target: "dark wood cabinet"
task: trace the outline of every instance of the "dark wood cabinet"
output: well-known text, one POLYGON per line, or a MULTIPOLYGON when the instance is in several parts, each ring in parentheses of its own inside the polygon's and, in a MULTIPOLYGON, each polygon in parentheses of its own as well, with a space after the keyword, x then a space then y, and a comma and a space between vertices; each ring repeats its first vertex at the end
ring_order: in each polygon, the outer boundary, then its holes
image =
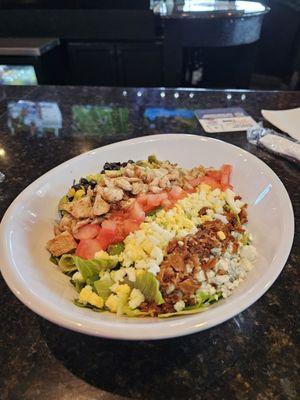
POLYGON ((163 54, 162 45, 158 42, 154 43, 146 43, 124 44, 117 45, 116 50, 117 56, 120 85, 125 86, 161 86, 163 79, 163 69, 162 65, 163 61, 163 54))
POLYGON ((113 86, 117 84, 117 68, 115 60, 115 50, 114 45, 103 43, 69 43, 68 48, 70 67, 70 84, 91 85, 113 86))
POLYGON ((137 43, 123 43, 117 44, 103 43, 69 42, 68 49, 70 65, 70 84, 110 86, 150 86, 161 85, 163 77, 163 52, 161 42, 149 43, 145 42, 137 43))

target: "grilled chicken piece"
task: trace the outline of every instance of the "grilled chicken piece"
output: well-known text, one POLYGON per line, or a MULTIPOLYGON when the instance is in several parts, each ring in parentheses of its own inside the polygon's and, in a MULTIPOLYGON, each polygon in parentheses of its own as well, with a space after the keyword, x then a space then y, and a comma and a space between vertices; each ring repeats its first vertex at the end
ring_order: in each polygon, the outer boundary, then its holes
POLYGON ((93 207, 93 211, 94 215, 99 216, 107 213, 110 209, 110 205, 104 200, 103 199, 100 193, 99 192, 96 196, 95 201, 93 207))
POLYGON ((71 214, 74 218, 78 219, 83 218, 88 218, 91 216, 92 210, 92 206, 90 197, 86 196, 79 199, 79 200, 63 204, 61 208, 61 209, 66 211, 71 214))
POLYGON ((114 185, 121 189, 122 189, 126 191, 130 191, 132 190, 132 186, 130 182, 126 179, 121 177, 119 178, 115 178, 114 181, 114 185))
POLYGON ((116 202, 117 202, 123 199, 124 194, 123 190, 119 188, 115 188, 105 187, 102 191, 102 197, 109 202, 113 203, 116 202))

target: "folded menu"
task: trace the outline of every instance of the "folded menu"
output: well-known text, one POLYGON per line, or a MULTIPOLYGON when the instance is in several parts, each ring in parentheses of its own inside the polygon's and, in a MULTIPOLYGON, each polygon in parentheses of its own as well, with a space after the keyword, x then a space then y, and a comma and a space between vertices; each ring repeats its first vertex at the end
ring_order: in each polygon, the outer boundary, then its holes
POLYGON ((228 132, 241 131, 245 131, 251 127, 255 126, 257 123, 243 108, 239 107, 232 108, 225 108, 207 109, 203 109, 195 110, 195 114, 205 132, 209 133, 228 132))

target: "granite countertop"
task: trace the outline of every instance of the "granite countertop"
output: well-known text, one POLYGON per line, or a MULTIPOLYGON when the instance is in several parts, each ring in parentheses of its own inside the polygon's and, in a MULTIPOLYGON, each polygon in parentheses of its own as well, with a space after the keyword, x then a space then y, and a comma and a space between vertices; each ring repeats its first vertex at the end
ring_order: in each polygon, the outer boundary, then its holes
MULTIPOLYGON (((267 163, 279 176, 286 187, 293 203, 296 221, 296 233, 292 252, 282 273, 267 293, 249 308, 234 318, 212 329, 186 337, 152 342, 115 341, 85 336, 54 325, 33 313, 17 300, 0 277, 1 324, 0 329, 0 399, 47 400, 69 399, 76 400, 158 399, 245 400, 296 400, 300 397, 299 376, 299 267, 300 173, 296 165, 272 155, 248 143, 244 132, 213 135, 218 138, 246 149, 267 163)), ((0 185, 0 218, 14 198, 30 183, 53 167, 70 158, 93 148, 128 138, 152 134, 184 132, 205 135, 194 116, 192 109, 241 106, 257 120, 261 119, 260 110, 293 108, 300 105, 300 92, 273 92, 137 89, 70 87, 40 87, 14 87, 0 88, 0 170, 7 177, 0 185)))

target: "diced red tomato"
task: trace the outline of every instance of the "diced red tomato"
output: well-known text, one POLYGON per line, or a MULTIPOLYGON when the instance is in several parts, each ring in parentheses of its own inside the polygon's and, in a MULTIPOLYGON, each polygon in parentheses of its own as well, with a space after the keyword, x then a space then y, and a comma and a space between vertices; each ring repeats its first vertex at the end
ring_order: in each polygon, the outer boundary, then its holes
POLYGON ((158 195, 161 201, 169 199, 168 198, 168 194, 165 192, 163 192, 159 194, 158 195))
POLYGON ((222 175, 220 170, 210 170, 206 171, 206 176, 210 177, 214 179, 219 182, 220 182, 221 178, 222 175))
POLYGON ((102 229, 106 232, 107 230, 107 232, 115 234, 117 226, 117 223, 115 221, 111 220, 104 220, 101 225, 102 229))
POLYGON ((161 206, 164 208, 168 208, 167 209, 172 207, 173 204, 170 200, 166 199, 161 202, 161 206))
POLYGON ((205 183, 209 185, 213 188, 220 188, 221 190, 225 190, 228 188, 233 188, 230 184, 230 179, 232 170, 232 166, 229 164, 224 164, 221 168, 220 170, 210 170, 206 171, 206 176, 202 179, 202 183, 205 183))
POLYGON ((182 188, 178 186, 173 186, 173 187, 169 193, 169 199, 172 200, 172 199, 175 200, 182 199, 180 198, 184 197, 184 192, 182 188))
POLYGON ((147 206, 150 207, 154 208, 160 205, 162 198, 161 200, 160 194, 149 194, 147 197, 147 206))
MULTIPOLYGON (((106 229, 102 227, 97 237, 97 240, 101 243, 103 250, 107 250, 105 249, 111 244, 115 242, 116 238, 116 230, 114 230, 106 229)), ((112 221, 106 221, 109 222, 114 222, 112 221)))
POLYGON ((132 232, 133 232, 139 229, 140 225, 140 223, 134 220, 128 219, 129 220, 125 220, 122 225, 123 225, 123 229, 124 237, 123 239, 132 232))
POLYGON ((132 204, 132 205, 129 210, 130 219, 131 219, 135 220, 139 222, 143 222, 145 218, 145 212, 140 204, 136 201, 132 204))
POLYGON ((224 164, 221 168, 220 173, 221 171, 221 177, 220 182, 222 186, 223 191, 224 190, 229 187, 231 187, 230 182, 230 178, 232 170, 232 166, 228 164, 224 164))
POLYGON ((224 174, 228 174, 226 175, 230 176, 232 172, 232 165, 228 164, 223 164, 220 171, 222 175, 224 174))
POLYGON ((128 234, 125 234, 123 227, 124 220, 119 222, 118 222, 117 226, 113 243, 119 243, 123 241, 127 235, 128 234))
POLYGON ((80 241, 76 250, 76 255, 82 258, 87 259, 93 259, 95 255, 95 253, 103 249, 101 242, 97 239, 88 239, 86 240, 80 240, 80 241))
POLYGON ((189 180, 189 183, 194 187, 198 186, 201 182, 202 181, 202 177, 199 177, 195 178, 191 180, 189 180))
POLYGON ((80 228, 78 230, 74 235, 75 238, 79 240, 93 239, 94 238, 97 236, 100 230, 101 229, 99 225, 95 224, 88 224, 84 226, 83 226, 80 228))
POLYGON ((217 188, 221 189, 222 188, 220 183, 218 181, 211 177, 206 176, 202 178, 202 182, 201 183, 209 185, 212 189, 216 189, 217 188))
POLYGON ((137 197, 137 202, 143 206, 144 206, 148 203, 147 202, 148 195, 141 195, 137 197))

